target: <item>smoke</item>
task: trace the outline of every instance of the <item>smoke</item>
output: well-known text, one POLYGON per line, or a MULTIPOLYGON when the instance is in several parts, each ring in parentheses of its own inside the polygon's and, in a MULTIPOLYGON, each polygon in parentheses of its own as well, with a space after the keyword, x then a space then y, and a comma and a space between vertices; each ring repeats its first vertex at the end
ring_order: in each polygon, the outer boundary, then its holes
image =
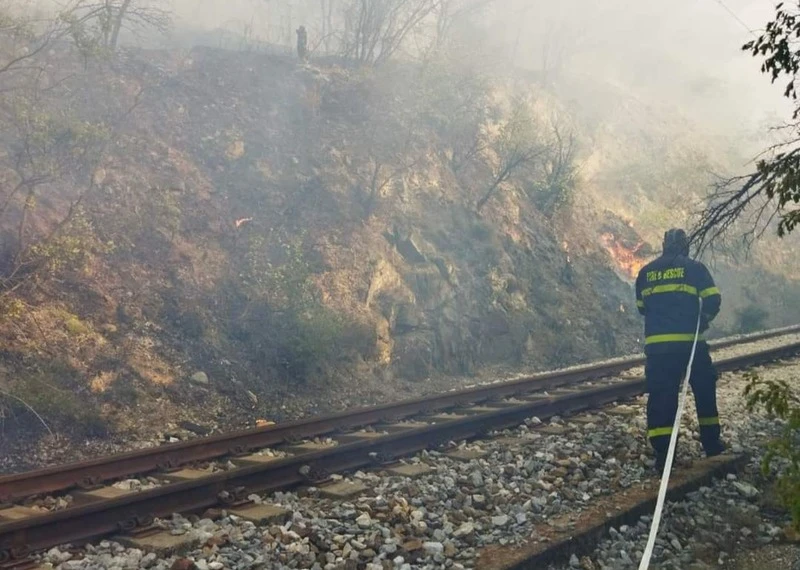
POLYGON ((511 58, 515 65, 555 76, 572 75, 622 85, 633 94, 657 105, 668 104, 695 120, 727 133, 759 128, 779 117, 786 117, 790 104, 782 98, 780 86, 771 86, 768 78, 759 72, 760 62, 740 49, 770 19, 773 9, 769 2, 750 0, 730 1, 723 5, 717 0, 677 0, 668 3, 627 0, 607 0, 603 2, 568 0, 558 3, 522 0, 502 4, 503 9, 495 12, 494 30, 505 30, 497 38, 511 45, 511 58))
MULTIPOLYGON (((535 73, 552 83, 566 77, 587 79, 584 91, 571 94, 582 106, 592 106, 592 83, 620 84, 633 95, 656 105, 670 105, 679 113, 722 135, 742 138, 743 155, 754 153, 764 144, 753 135, 787 116, 790 104, 781 97, 781 86, 772 86, 759 70, 760 62, 741 50, 741 46, 762 28, 774 11, 771 3, 760 0, 675 0, 671 2, 643 2, 635 0, 561 0, 498 0, 483 3, 487 8, 475 12, 468 26, 463 21, 461 33, 472 34, 465 49, 479 53, 501 54, 503 60, 494 65, 535 73)), ((247 39, 250 45, 280 45, 290 49, 294 41, 294 29, 303 23, 309 30, 309 46, 319 42, 323 27, 319 0, 173 0, 177 34, 215 32, 247 39)), ((237 47, 234 41, 223 47, 237 47)))

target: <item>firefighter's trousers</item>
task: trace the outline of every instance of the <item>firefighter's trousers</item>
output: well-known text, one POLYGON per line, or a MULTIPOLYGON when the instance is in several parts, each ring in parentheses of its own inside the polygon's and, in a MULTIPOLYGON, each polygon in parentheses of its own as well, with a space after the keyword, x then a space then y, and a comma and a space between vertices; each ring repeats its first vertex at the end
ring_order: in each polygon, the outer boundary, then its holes
MULTIPOLYGON (((677 409, 680 386, 685 375, 691 348, 684 351, 648 355, 646 363, 646 382, 649 395, 647 405, 648 435, 657 457, 665 457, 667 452, 677 409)), ((710 356, 708 346, 705 342, 698 342, 690 378, 690 385, 694 395, 702 445, 707 455, 716 455, 722 451, 720 440, 720 425, 716 400, 716 384, 718 376, 710 356)))

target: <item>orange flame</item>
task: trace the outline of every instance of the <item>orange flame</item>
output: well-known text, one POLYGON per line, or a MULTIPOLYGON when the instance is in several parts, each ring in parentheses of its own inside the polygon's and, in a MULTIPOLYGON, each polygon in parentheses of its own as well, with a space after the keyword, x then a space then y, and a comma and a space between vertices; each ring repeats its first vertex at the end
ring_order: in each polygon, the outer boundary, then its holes
POLYGON ((643 266, 647 264, 648 260, 639 256, 639 253, 644 245, 644 242, 640 242, 632 248, 628 248, 623 244, 611 233, 605 233, 600 236, 602 244, 614 261, 619 270, 626 274, 630 279, 635 279, 643 266))

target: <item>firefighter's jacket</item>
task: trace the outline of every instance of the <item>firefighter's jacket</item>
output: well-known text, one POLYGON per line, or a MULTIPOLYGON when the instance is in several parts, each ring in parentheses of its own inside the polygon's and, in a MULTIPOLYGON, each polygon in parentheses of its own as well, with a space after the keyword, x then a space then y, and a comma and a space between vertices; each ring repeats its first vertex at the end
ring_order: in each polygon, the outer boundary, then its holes
POLYGON ((636 282, 636 298, 638 310, 645 318, 645 354, 653 354, 685 351, 690 348, 694 339, 698 316, 698 298, 702 299, 702 312, 700 332, 704 332, 713 318, 718 314, 721 304, 721 295, 705 265, 682 255, 666 254, 656 259, 647 265, 639 272, 636 282))

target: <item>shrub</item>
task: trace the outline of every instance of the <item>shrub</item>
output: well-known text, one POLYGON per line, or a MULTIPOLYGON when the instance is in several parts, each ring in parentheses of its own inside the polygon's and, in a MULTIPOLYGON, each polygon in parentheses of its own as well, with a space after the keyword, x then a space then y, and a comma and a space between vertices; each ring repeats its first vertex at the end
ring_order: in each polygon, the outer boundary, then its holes
POLYGON ((102 243, 98 238, 94 227, 83 210, 79 208, 61 230, 52 236, 33 245, 26 254, 26 262, 39 268, 46 275, 56 275, 63 271, 75 271, 84 268, 86 263, 93 255, 109 253, 115 248, 111 242, 102 243))
POLYGON ((252 351, 263 364, 283 370, 291 378, 302 381, 321 371, 325 364, 354 353, 364 354, 375 347, 374 332, 367 327, 324 305, 312 280, 312 269, 298 239, 293 239, 278 230, 269 230, 264 234, 251 236, 244 255, 235 288, 245 308, 234 325, 232 336, 249 345, 252 351))
POLYGON ((65 326, 67 330, 70 334, 75 336, 88 334, 91 330, 89 326, 85 323, 75 316, 70 316, 65 322, 65 326))
POLYGON ((777 473, 777 491, 780 498, 791 514, 795 529, 800 530, 800 399, 785 380, 771 380, 763 381, 754 373, 749 373, 748 383, 744 393, 747 400, 747 408, 751 412, 757 408, 764 408, 767 413, 783 422, 781 435, 770 443, 762 463, 763 474, 768 474, 774 469, 777 473))
POLYGON ((0 322, 7 320, 15 320, 21 317, 25 313, 26 307, 25 303, 22 300, 8 296, 0 297, 0 322))

